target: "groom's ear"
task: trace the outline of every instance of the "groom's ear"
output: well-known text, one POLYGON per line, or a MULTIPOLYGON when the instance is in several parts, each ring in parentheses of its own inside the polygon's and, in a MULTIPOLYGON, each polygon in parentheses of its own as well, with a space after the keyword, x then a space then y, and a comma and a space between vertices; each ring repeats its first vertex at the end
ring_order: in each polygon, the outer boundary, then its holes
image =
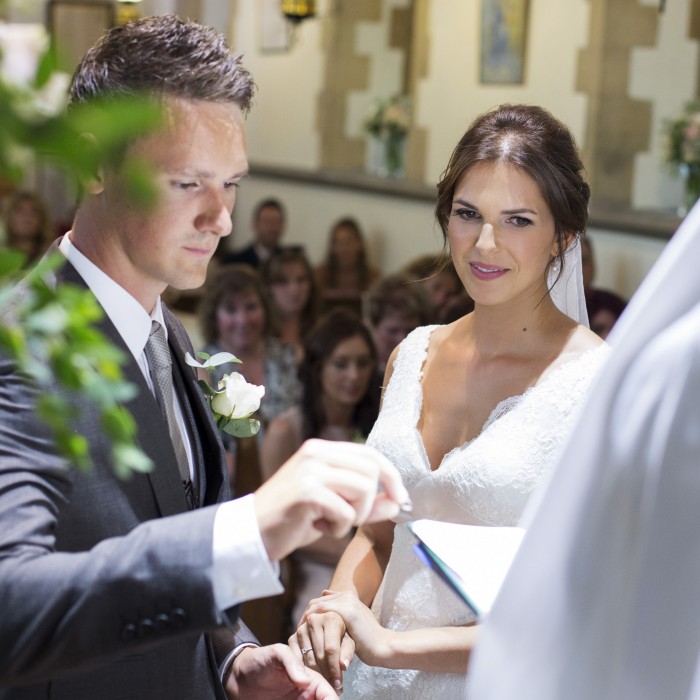
POLYGON ((103 167, 100 163, 99 146, 97 139, 92 133, 84 132, 78 138, 78 147, 83 151, 85 166, 80 177, 80 186, 83 193, 95 195, 100 194, 104 188, 104 171, 103 167))

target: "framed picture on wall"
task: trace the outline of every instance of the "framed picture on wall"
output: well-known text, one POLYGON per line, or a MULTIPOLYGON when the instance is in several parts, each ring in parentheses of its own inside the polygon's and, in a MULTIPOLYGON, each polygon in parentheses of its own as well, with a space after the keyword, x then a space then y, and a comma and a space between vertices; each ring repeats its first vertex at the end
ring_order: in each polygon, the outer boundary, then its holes
POLYGON ((526 41, 529 0, 481 0, 481 38, 480 79, 483 84, 519 84, 524 82, 526 41))
POLYGON ((84 54, 115 22, 115 7, 113 2, 109 1, 50 0, 47 7, 47 22, 49 31, 54 39, 56 46, 59 69, 72 74, 84 54))

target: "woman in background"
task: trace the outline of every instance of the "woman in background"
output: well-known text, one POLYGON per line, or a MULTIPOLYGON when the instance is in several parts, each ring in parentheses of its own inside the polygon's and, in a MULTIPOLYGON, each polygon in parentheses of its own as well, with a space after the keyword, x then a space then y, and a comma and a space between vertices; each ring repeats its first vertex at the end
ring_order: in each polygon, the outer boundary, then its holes
POLYGON ((415 283, 420 285, 427 295, 431 308, 431 323, 447 323, 473 310, 473 302, 461 282, 452 260, 443 254, 438 255, 424 255, 416 258, 403 267, 402 273, 415 283), (454 310, 459 308, 459 313, 455 315, 454 310))
POLYGON ((313 269, 302 247, 290 246, 281 249, 272 255, 263 266, 262 276, 270 296, 273 327, 273 333, 283 342, 295 348, 297 366, 301 363, 303 356, 303 339, 315 322, 317 309, 317 299, 313 269))
POLYGON ((345 307, 360 315, 361 311, 361 295, 378 277, 378 271, 369 264, 364 236, 359 224, 354 218, 346 217, 336 222, 331 229, 325 262, 316 268, 316 280, 324 310, 339 306, 345 307))
POLYGON ((46 250, 55 236, 52 229, 46 205, 38 195, 27 191, 19 191, 10 196, 4 208, 3 217, 3 223, 5 231, 5 243, 7 247, 21 252, 26 255, 25 267, 36 261, 46 250))
POLYGON ((368 290, 363 300, 363 318, 372 334, 378 356, 378 369, 384 374, 390 356, 394 349, 412 330, 428 322, 430 310, 430 303, 423 289, 404 275, 396 274, 381 278, 368 290))
MULTIPOLYGON (((298 403, 301 397, 301 387, 297 377, 294 349, 273 336, 267 294, 258 273, 247 265, 232 264, 222 267, 207 285, 199 311, 202 336, 206 344, 203 351, 211 355, 224 351, 231 353, 240 360, 242 364, 232 363, 219 366, 209 379, 214 386, 225 373, 238 372, 250 383, 264 386, 265 390, 258 416, 262 424, 257 443, 262 441, 266 425, 289 407, 298 403)), ((237 497, 253 491, 261 484, 258 466, 252 465, 243 471, 240 457, 232 486, 237 497)), ((255 441, 244 439, 238 446, 254 449, 255 441)), ((235 443, 231 437, 226 446, 235 454, 235 443)))
MULTIPOLYGON (((389 458, 400 471, 413 501, 413 516, 473 525, 510 526, 517 525, 531 492, 549 474, 608 348, 585 325, 585 306, 578 239, 587 229, 589 190, 578 151, 569 130, 545 110, 534 106, 506 105, 478 117, 458 143, 439 184, 436 216, 460 280, 475 303, 475 310, 450 324, 417 328, 396 350, 388 364, 382 409, 368 442, 389 458)), ((290 646, 313 650, 301 656, 308 665, 320 668, 338 689, 348 661, 355 656, 345 676, 345 698, 410 699, 466 697, 466 668, 478 629, 473 613, 413 553, 413 538, 406 524, 383 523, 361 527, 339 562, 327 595, 311 601, 290 646)))
MULTIPOLYGON (((257 417, 261 422, 261 429, 255 438, 236 438, 226 433, 222 435, 227 454, 229 480, 234 498, 254 492, 263 482, 259 455, 265 440, 266 426, 287 409, 301 400, 301 388, 297 376, 294 349, 272 335, 271 320, 268 297, 258 272, 246 264, 223 265, 207 284, 200 308, 200 326, 206 345, 203 350, 211 355, 223 351, 231 353, 242 361, 219 366, 208 380, 215 386, 223 375, 238 371, 250 383, 266 387, 257 417)), ((282 595, 273 598, 248 601, 243 605, 241 614, 245 615, 246 623, 264 645, 283 641, 288 635, 288 596, 282 595)), ((289 572, 286 562, 281 562, 280 578, 287 588, 289 572)))
MULTIPOLYGON (((378 395, 371 391, 370 382, 375 375, 376 353, 369 332, 359 319, 345 310, 337 309, 321 319, 308 335, 305 344, 305 356, 299 371, 303 392, 302 402, 286 411, 270 424, 262 449, 262 467, 264 479, 269 478, 309 437, 340 441, 365 441, 378 415, 378 395)), ((294 577, 294 606, 291 621, 296 625, 309 599, 318 596, 327 587, 339 558, 350 540, 349 536, 341 541, 327 536, 295 553, 292 558, 294 577)))

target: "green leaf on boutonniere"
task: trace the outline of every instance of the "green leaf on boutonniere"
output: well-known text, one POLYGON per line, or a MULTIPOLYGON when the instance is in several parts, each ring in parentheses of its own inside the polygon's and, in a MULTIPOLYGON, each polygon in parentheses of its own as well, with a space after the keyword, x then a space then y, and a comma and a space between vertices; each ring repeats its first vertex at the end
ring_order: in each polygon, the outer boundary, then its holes
POLYGON ((252 437, 258 433, 260 426, 260 422, 255 419, 250 418, 246 419, 235 419, 228 422, 221 429, 225 432, 236 437, 241 438, 252 437))
POLYGON ((210 384, 204 380, 199 379, 198 383, 206 397, 211 397, 217 395, 218 392, 210 386, 210 384))

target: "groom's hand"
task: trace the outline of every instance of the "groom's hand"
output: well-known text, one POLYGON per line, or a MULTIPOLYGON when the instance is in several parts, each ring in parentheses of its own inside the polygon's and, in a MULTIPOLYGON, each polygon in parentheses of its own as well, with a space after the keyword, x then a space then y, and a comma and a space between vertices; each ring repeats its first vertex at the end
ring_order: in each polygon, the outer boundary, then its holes
POLYGON ((226 680, 225 690, 229 700, 337 700, 338 696, 321 675, 310 669, 306 669, 287 646, 280 644, 263 647, 253 647, 245 649, 236 657, 226 680))
POLYGON ((324 534, 342 537, 353 527, 363 523, 387 520, 397 515, 400 505, 408 502, 409 498, 398 473, 391 463, 377 451, 365 445, 313 439, 305 442, 299 450, 269 479, 254 493, 255 510, 262 539, 270 559, 279 560, 298 548, 310 544, 324 534))

